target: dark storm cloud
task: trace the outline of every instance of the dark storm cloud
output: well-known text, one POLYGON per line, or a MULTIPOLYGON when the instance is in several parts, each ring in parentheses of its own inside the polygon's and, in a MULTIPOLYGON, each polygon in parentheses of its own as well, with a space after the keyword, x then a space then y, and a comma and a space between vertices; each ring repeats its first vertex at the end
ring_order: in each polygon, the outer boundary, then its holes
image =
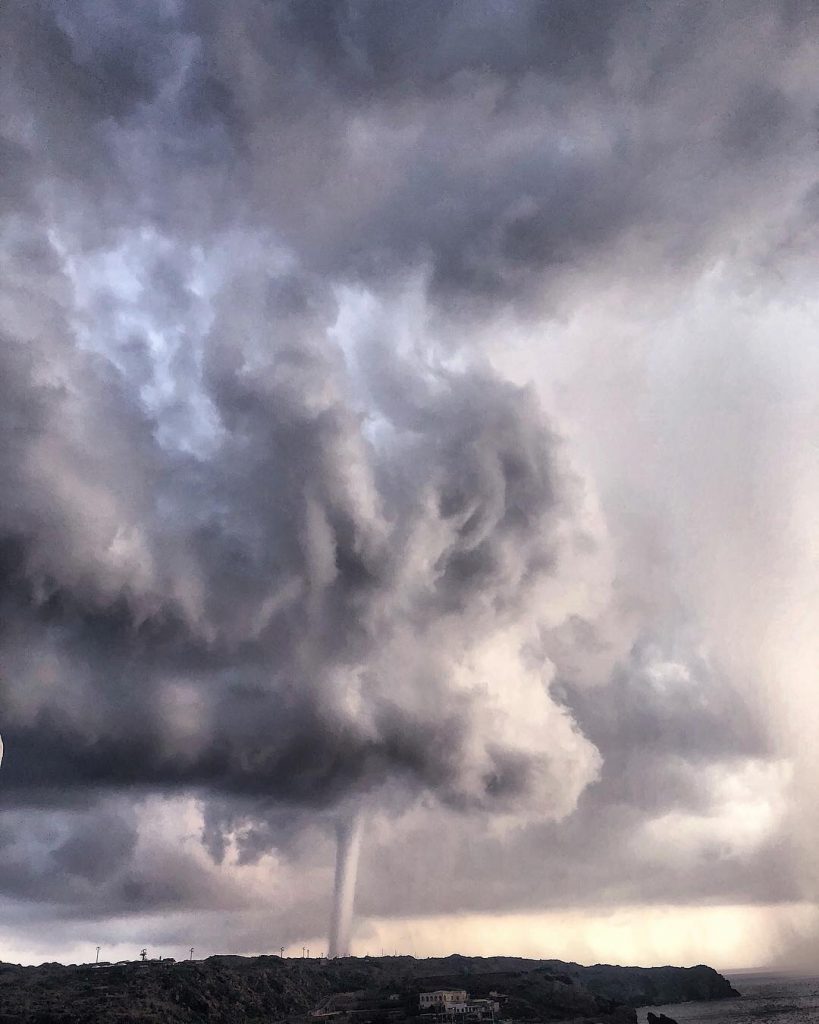
MULTIPOLYGON (((447 297, 510 298, 543 286, 544 276, 563 276, 614 256, 679 265, 702 260, 744 204, 760 202, 756 180, 781 164, 784 148, 800 147, 814 115, 803 95, 789 96, 768 77, 778 66, 747 63, 747 51, 786 54, 811 17, 810 5, 789 26, 787 9, 753 6, 520 4, 382 5, 247 5, 257 59, 252 82, 232 86, 247 145, 267 174, 256 186, 264 203, 291 202, 290 178, 297 178, 318 206, 279 211, 278 221, 289 240, 325 271, 377 279, 414 263, 429 265, 433 286, 447 297), (280 126, 285 152, 265 141, 272 126, 260 106, 262 96, 296 106, 292 121, 280 126), (699 82, 697 68, 713 65, 720 92, 699 82), (294 74, 283 77, 262 55, 278 52, 294 74), (738 155, 751 163, 740 177, 731 162, 738 155), (725 35, 731 23, 738 29, 733 45, 725 35), (725 51, 713 49, 715 35, 725 51), (305 111, 310 96, 321 97, 305 111), (363 195, 360 181, 372 182, 363 195)), ((211 39, 227 69, 233 66, 217 35, 205 36, 205 53, 211 39)))
POLYGON ((763 201, 758 184, 782 169, 784 158, 803 149, 815 120, 812 104, 776 75, 815 15, 814 5, 658 5, 278 3, 246 0, 234 5, 159 5, 151 15, 113 4, 107 18, 95 17, 94 5, 81 5, 53 20, 46 5, 22 14, 11 4, 5 18, 18 42, 17 75, 36 104, 38 158, 72 195, 92 183, 97 227, 149 221, 167 230, 206 236, 219 225, 267 223, 320 273, 374 282, 426 264, 435 288, 451 298, 512 298, 543 287, 544 279, 590 268, 619 254, 621 269, 702 261, 741 214, 763 201), (24 29, 31 17, 41 26, 33 35, 24 29))
POLYGON ((329 4, 288 2, 272 6, 268 17, 273 45, 282 38, 312 63, 317 77, 326 77, 340 91, 361 102, 371 96, 412 91, 428 94, 446 86, 455 74, 467 71, 487 73, 510 79, 535 71, 569 77, 601 74, 614 43, 614 28, 627 5, 618 2, 581 9, 567 0, 545 5, 529 0, 509 8, 497 3, 442 4, 427 0, 407 11, 398 3, 366 2, 329 4))
MULTIPOLYGON (((813 155, 816 107, 789 63, 816 14, 815 4, 344 3, 259 1, 3 4, 0 166, 2 345, 0 352, 0 555, 2 787, 7 807, 63 806, 88 815, 103 793, 195 792, 205 800, 206 842, 217 860, 237 827, 245 861, 299 833, 303 809, 325 811, 399 781, 389 800, 431 789, 447 807, 565 814, 597 771, 596 743, 607 765, 567 830, 536 833, 570 863, 599 826, 614 847, 651 812, 697 805, 696 768, 767 751, 720 679, 696 679, 678 694, 657 689, 634 664, 621 668, 604 691, 558 690, 565 707, 547 696, 552 660, 591 663, 595 633, 559 631, 592 611, 542 595, 543 587, 569 592, 599 544, 583 516, 584 489, 535 397, 469 360, 472 315, 569 296, 582 278, 679 273, 739 244, 742 218, 761 216, 783 171, 813 155), (447 325, 425 354, 400 352, 399 327, 346 349, 335 337, 342 285, 380 291, 424 271, 430 302, 447 325), (482 641, 544 614, 553 601, 538 657, 511 664, 508 677, 531 673, 524 696, 493 704, 491 666, 459 680, 482 641), (531 702, 543 717, 538 742, 519 737, 531 702)), ((0 874, 0 884, 31 899, 63 877, 100 888, 94 907, 130 908, 209 898, 210 889, 186 890, 178 863, 155 867, 156 890, 131 868, 133 835, 121 816, 57 841, 39 875, 18 849, 0 874)), ((487 881, 495 863, 490 851, 457 899, 497 892, 497 907, 524 898, 487 881)), ((658 876, 657 891, 703 894, 695 871, 658 876)), ((813 179, 794 174, 795 207, 811 210, 813 179)), ((629 869, 623 852, 597 890, 614 893, 629 869)), ((797 228, 778 233, 776 245, 806 246, 797 228)), ((538 856, 524 841, 514 856, 533 866, 538 856)), ((597 860, 577 877, 593 888, 597 860)))
POLYGON ((55 350, 10 339, 4 350, 5 476, 13 496, 4 509, 6 673, 2 713, 8 750, 18 749, 3 772, 7 791, 30 790, 38 802, 50 788, 60 800, 75 787, 206 788, 325 805, 397 773, 459 805, 504 800, 531 789, 530 753, 486 737, 482 778, 469 793, 462 784, 466 748, 484 721, 480 698, 451 690, 448 643, 461 644, 486 622, 486 602, 499 623, 525 609, 534 585, 555 572, 565 541, 556 539, 573 514, 572 484, 532 395, 478 373, 441 374, 395 407, 389 440, 377 449, 361 433, 361 416, 343 396, 343 365, 325 339, 327 304, 298 281, 245 280, 227 291, 211 330, 202 378, 218 420, 218 443, 207 459, 161 449, 146 415, 111 364, 54 340, 55 350), (428 654, 405 675, 381 663, 409 628, 428 639, 428 654), (344 693, 359 686, 366 713, 344 710, 344 693), (424 703, 400 696, 402 686, 426 695, 424 703), (249 324, 261 337, 251 342, 241 335, 249 324), (38 387, 36 377, 62 377, 38 387), (413 552, 429 530, 430 544, 413 552))
POLYGON ((240 907, 244 901, 240 892, 183 848, 140 840, 132 806, 108 802, 86 812, 54 813, 45 828, 39 815, 18 811, 7 811, 0 841, 0 867, 4 875, 3 896, 11 902, 29 901, 47 905, 57 921, 141 912, 165 911, 191 906, 240 907))

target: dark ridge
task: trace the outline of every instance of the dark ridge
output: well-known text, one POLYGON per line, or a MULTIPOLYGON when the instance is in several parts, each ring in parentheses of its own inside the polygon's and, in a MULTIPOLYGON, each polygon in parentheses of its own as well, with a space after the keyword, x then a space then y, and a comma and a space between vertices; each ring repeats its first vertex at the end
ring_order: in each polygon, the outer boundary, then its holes
POLYGON ((372 957, 328 960, 218 955, 203 961, 141 961, 94 965, 45 964, 29 967, 0 963, 0 1024, 169 1024, 272 1024, 314 1024, 326 1020, 338 1024, 422 1024, 435 1018, 419 1016, 418 993, 437 988, 466 989, 471 998, 498 1001, 497 1021, 593 1024, 636 1024, 635 1006, 737 996, 729 982, 710 968, 584 966, 555 960, 529 960, 512 957, 467 957, 456 955, 444 958, 372 957))

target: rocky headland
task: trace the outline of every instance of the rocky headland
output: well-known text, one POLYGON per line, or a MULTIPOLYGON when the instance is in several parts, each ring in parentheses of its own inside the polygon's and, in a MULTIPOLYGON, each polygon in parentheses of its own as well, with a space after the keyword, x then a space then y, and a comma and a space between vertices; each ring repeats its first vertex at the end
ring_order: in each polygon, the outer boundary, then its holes
POLYGON ((0 1024, 198 1024, 205 1021, 214 1024, 315 1024, 330 1020, 335 1024, 419 1024, 418 993, 441 988, 466 989, 473 999, 498 999, 497 1019, 512 1022, 584 1022, 598 1024, 632 1024, 637 1006, 737 996, 727 980, 708 967, 633 968, 504 957, 482 958, 456 956, 444 958, 381 957, 343 958, 330 961, 260 957, 214 956, 202 961, 154 961, 99 965, 44 964, 33 968, 0 963, 0 1024))

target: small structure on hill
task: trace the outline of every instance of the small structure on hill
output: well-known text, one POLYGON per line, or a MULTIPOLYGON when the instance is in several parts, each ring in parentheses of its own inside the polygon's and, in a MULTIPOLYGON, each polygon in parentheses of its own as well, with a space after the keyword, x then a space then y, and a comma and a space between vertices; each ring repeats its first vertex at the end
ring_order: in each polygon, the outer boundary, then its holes
POLYGON ((499 1008, 499 1003, 490 999, 470 999, 466 990, 437 990, 430 992, 419 993, 419 1005, 422 1015, 426 1014, 435 1015, 437 1020, 454 1021, 494 1021, 499 1008))
POLYGON ((442 1010, 446 1011, 450 1007, 467 1002, 466 1001, 468 997, 466 990, 438 990, 430 992, 422 992, 419 996, 419 1006, 422 1011, 440 1012, 442 1010))

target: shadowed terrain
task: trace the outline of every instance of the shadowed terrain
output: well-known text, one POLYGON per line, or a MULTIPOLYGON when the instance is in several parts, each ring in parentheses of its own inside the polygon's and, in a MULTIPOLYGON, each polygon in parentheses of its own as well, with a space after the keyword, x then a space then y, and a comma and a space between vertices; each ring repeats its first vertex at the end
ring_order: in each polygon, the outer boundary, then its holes
POLYGON ((381 1024, 419 1018, 418 993, 429 988, 464 988, 477 999, 499 993, 501 1019, 513 1021, 582 1021, 620 1024, 636 1021, 635 1006, 693 999, 715 999, 737 995, 728 982, 709 967, 626 968, 501 957, 487 958, 452 957, 422 960, 406 957, 281 960, 277 957, 213 956, 202 962, 149 961, 96 966, 45 964, 34 968, 0 964, 0 1024, 87 1024, 135 1021, 177 1024, 211 1021, 238 1024, 315 1019, 381 1024))

